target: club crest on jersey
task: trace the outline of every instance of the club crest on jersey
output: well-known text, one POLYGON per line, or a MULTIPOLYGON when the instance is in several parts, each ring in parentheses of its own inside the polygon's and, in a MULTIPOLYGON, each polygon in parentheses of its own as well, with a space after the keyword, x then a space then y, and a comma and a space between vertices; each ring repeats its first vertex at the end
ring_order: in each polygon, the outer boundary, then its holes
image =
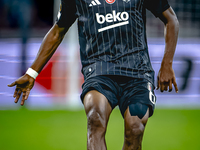
POLYGON ((115 1, 116 0, 104 0, 109 4, 113 4, 115 1))

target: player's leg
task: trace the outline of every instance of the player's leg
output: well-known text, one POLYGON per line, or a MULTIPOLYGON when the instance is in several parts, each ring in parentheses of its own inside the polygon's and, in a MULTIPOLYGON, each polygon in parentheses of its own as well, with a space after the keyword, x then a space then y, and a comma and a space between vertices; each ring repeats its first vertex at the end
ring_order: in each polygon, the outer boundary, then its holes
POLYGON ((144 79, 131 79, 126 83, 128 84, 122 84, 123 92, 119 103, 120 111, 124 118, 125 131, 124 136, 124 141, 123 150, 141 150, 141 147, 144 130, 149 117, 153 115, 154 108, 156 99, 153 91, 154 87, 151 83, 144 79))
POLYGON ((87 149, 90 150, 106 150, 105 136, 107 125, 111 111, 112 111, 112 109, 108 101, 104 95, 95 90, 91 90, 93 91, 89 91, 84 97, 84 99, 83 101, 85 110, 87 117, 87 149))
MULTIPOLYGON (((132 109, 129 107, 127 108, 124 114, 125 133, 124 141, 123 150, 139 150, 143 149, 141 147, 143 135, 146 123, 147 123, 149 115, 149 111, 148 107, 147 110, 145 105, 143 109, 139 111, 143 111, 142 113, 144 114, 144 110, 145 112, 146 111, 145 115, 141 118, 140 119, 137 115, 133 116, 130 112, 129 108, 132 109)), ((144 105, 145 104, 138 104, 140 105, 144 105)), ((139 116, 141 114, 140 112, 139 116)))

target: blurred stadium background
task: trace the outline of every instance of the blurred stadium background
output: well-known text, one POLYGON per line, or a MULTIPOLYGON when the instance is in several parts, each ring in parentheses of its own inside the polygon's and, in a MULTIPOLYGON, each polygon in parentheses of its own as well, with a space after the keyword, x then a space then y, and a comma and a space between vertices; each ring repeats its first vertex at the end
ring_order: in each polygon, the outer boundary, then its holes
MULTIPOLYGON (((81 73, 81 66, 79 58, 79 44, 78 46, 76 23, 71 27, 62 43, 53 57, 38 77, 30 96, 24 107, 14 103, 13 95, 14 89, 6 86, 24 73, 33 61, 36 55, 43 38, 55 21, 59 7, 61 1, 55 0, 50 0, 47 2, 36 0, 0 0, 0 136, 0 150, 25 149, 42 149, 57 150, 86 149, 86 117, 79 96, 81 92, 81 86, 83 82, 83 77, 81 73)), ((179 20, 180 26, 179 38, 173 66, 175 71, 179 88, 179 92, 177 95, 174 91, 170 93, 156 91, 157 98, 157 102, 155 114, 150 120, 144 136, 144 149, 153 150, 184 150, 189 149, 200 150, 199 136, 200 130, 199 128, 200 100, 200 0, 168 0, 176 13, 179 20)), ((147 11, 147 31, 150 57, 157 76, 164 50, 163 23, 147 11)), ((121 149, 123 141, 123 120, 118 110, 115 109, 110 120, 106 137, 108 142, 108 149, 121 149)))

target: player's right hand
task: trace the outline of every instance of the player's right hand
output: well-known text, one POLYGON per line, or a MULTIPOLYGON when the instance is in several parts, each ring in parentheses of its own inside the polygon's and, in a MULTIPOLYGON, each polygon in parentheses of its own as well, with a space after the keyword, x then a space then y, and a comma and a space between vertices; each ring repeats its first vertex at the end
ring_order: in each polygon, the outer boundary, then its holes
POLYGON ((15 99, 15 101, 13 102, 17 103, 22 93, 22 99, 21 104, 23 107, 25 100, 27 100, 28 99, 30 91, 33 87, 34 85, 35 79, 26 74, 25 74, 14 82, 8 85, 8 87, 12 87, 16 85, 16 88, 13 96, 15 99))

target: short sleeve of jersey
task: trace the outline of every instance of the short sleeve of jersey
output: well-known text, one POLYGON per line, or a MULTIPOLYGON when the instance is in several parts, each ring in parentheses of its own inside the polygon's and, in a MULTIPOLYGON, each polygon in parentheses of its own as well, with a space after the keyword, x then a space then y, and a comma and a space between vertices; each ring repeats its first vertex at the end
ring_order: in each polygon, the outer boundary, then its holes
POLYGON ((77 17, 76 12, 76 5, 75 0, 61 0, 60 9, 58 13, 56 23, 57 23, 59 27, 66 27, 68 28, 73 24, 77 17))
POLYGON ((144 2, 145 7, 149 10, 157 17, 163 12, 169 8, 171 6, 169 5, 167 0, 145 0, 145 4, 144 2))

